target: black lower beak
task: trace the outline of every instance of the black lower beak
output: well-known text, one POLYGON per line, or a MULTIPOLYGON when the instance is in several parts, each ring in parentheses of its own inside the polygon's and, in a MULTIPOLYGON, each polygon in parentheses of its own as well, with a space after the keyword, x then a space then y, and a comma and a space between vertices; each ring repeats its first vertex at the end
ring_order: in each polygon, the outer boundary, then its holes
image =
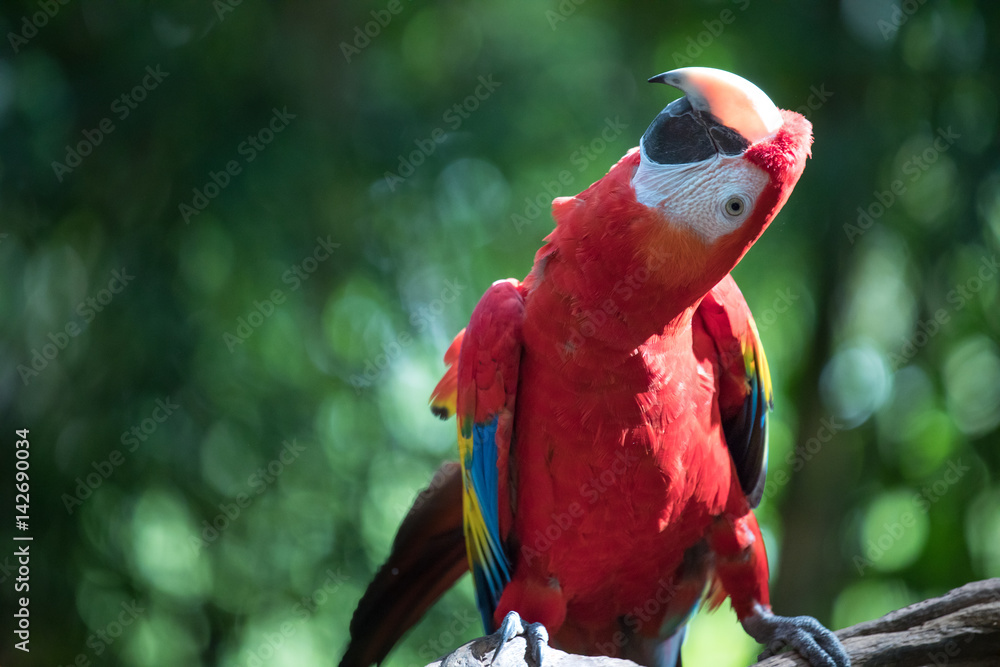
MULTIPOLYGON (((716 121, 711 115, 693 108, 686 96, 671 103, 655 118, 642 137, 642 147, 647 157, 660 164, 684 164, 701 161, 716 155, 740 155, 750 146, 750 142, 736 131, 716 121)), ((665 74, 650 78, 650 82, 665 82, 660 80, 665 74)))

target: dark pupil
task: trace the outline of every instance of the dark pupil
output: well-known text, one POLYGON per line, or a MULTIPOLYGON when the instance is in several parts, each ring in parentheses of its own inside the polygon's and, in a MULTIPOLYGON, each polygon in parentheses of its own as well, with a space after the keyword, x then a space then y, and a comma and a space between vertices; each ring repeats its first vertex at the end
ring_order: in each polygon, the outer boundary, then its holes
POLYGON ((742 203, 738 200, 734 200, 729 203, 729 209, 732 214, 739 214, 742 209, 742 203))

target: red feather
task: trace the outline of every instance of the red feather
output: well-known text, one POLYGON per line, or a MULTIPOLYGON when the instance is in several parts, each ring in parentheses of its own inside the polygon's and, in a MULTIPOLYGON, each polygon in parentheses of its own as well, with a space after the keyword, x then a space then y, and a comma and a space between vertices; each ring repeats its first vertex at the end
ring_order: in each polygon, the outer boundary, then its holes
MULTIPOLYGON (((534 267, 523 283, 495 284, 476 308, 469 327, 448 350, 449 370, 435 390, 434 406, 446 415, 458 408, 463 466, 476 448, 470 423, 482 426, 497 417, 496 460, 489 472, 498 472, 496 507, 502 549, 513 571, 493 614, 496 624, 511 610, 529 622, 543 622, 558 647, 582 654, 641 655, 641 647, 683 622, 712 581, 714 602, 729 594, 741 619, 758 604, 768 606, 767 561, 760 533, 740 479, 750 466, 736 467, 726 434, 746 411, 747 400, 760 400, 748 381, 764 382, 767 375, 747 376, 747 358, 765 364, 746 353, 756 336, 745 302, 728 274, 782 206, 802 171, 811 141, 809 121, 791 112, 781 112, 785 123, 775 136, 750 148, 743 157, 771 177, 749 217, 737 230, 710 243, 667 217, 668 212, 639 203, 631 183, 641 156, 634 149, 584 192, 552 202, 556 227, 536 255, 534 267)), ((471 518, 483 536, 482 497, 471 515, 470 475, 465 474, 466 532, 471 518)), ((760 453, 760 440, 748 437, 744 451, 760 453)))

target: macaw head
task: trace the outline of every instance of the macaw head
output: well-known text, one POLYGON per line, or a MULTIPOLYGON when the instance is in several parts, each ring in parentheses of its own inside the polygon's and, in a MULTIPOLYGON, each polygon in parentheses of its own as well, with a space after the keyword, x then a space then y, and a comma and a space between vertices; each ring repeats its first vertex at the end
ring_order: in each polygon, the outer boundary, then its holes
POLYGON ((636 202, 653 213, 642 217, 649 226, 647 248, 674 256, 674 265, 681 261, 684 272, 699 270, 705 275, 706 291, 731 270, 771 222, 788 197, 803 170, 812 142, 811 125, 801 114, 779 110, 758 86, 734 74, 713 68, 691 67, 671 71, 651 78, 650 82, 665 83, 681 90, 685 95, 669 104, 652 122, 641 139, 631 184, 636 202))
POLYGON ((783 206, 803 170, 812 142, 811 125, 801 114, 779 110, 759 87, 736 75, 716 69, 693 67, 670 71, 649 80, 677 87, 685 94, 658 114, 641 138, 640 146, 626 154, 605 176, 577 196, 557 198, 552 205, 557 227, 537 256, 533 281, 547 274, 574 294, 579 314, 599 309, 616 313, 623 330, 607 334, 627 345, 663 328, 696 303, 733 269, 783 206), (556 253, 563 271, 545 273, 551 254, 556 253))

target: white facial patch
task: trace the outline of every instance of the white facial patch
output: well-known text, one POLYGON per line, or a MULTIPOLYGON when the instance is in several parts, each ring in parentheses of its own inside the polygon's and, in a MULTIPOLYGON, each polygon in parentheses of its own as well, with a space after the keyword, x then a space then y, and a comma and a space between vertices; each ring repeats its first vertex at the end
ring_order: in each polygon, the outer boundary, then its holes
POLYGON ((640 163, 632 180, 638 201, 648 207, 661 209, 673 224, 681 225, 696 233, 709 244, 739 228, 750 215, 760 194, 769 182, 769 174, 738 156, 717 155, 702 161, 685 164, 659 164, 649 160, 642 149, 640 163))

